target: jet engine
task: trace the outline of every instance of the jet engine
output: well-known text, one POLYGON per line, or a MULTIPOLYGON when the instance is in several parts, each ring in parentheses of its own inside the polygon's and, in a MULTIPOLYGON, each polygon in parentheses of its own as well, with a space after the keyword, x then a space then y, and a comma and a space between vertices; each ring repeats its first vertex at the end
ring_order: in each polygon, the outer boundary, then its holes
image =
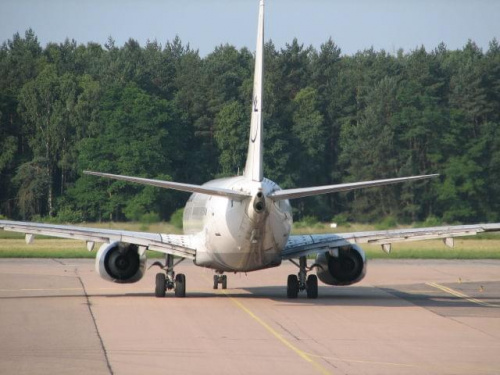
POLYGON ((118 283, 133 283, 138 281, 144 276, 146 268, 146 256, 144 252, 141 256, 138 245, 120 242, 114 242, 109 244, 103 244, 98 251, 96 258, 96 271, 103 279, 118 283))
POLYGON ((366 259, 364 251, 358 245, 348 245, 323 253, 318 254, 316 260, 315 265, 317 268, 317 277, 324 283, 330 285, 350 285, 359 281, 365 276, 366 270, 366 259))

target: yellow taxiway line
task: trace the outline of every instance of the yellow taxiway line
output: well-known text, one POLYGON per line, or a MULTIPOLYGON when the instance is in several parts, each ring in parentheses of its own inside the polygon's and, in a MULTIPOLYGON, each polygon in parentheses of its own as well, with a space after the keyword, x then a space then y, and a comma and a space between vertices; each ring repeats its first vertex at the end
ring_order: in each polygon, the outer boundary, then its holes
POLYGON ((447 293, 466 300, 472 303, 486 307, 491 307, 500 308, 500 305, 494 304, 489 303, 469 296, 463 293, 448 287, 439 284, 434 282, 429 282, 431 283, 426 283, 426 285, 439 289, 447 293))
POLYGON ((329 371, 320 364, 314 360, 310 354, 306 353, 295 346, 286 339, 279 333, 268 324, 250 310, 242 303, 237 299, 229 295, 224 291, 221 292, 232 301, 236 305, 247 314, 263 327, 283 344, 294 352, 300 357, 307 362, 314 366, 316 370, 323 374, 331 374, 331 372, 329 371))
POLYGON ((318 355, 305 352, 294 345, 248 308, 240 301, 228 294, 224 289, 219 292, 223 294, 228 298, 237 306, 271 334, 272 335, 301 358, 312 365, 320 374, 331 374, 331 372, 313 359, 324 359, 336 361, 347 362, 371 364, 377 365, 409 367, 417 367, 412 364, 385 362, 368 361, 326 356, 318 355))

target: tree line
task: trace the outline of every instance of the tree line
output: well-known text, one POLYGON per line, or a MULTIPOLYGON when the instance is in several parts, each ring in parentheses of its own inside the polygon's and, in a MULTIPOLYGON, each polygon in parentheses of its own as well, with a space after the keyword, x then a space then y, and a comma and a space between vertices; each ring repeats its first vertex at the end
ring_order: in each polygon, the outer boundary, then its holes
MULTIPOLYGON (((0 214, 10 218, 31 220, 53 218, 63 221, 139 220, 147 214, 166 219, 186 202, 187 194, 83 175, 82 170, 90 170, 199 184, 214 178, 241 174, 245 160, 250 118, 254 57, 251 51, 223 44, 204 57, 177 37, 163 45, 153 40, 142 46, 132 38, 119 48, 111 38, 103 46, 97 43, 78 44, 73 40, 41 46, 32 29, 3 43, 0 49, 0 214)), ((351 220, 369 222, 391 217, 405 224, 434 217, 447 222, 499 221, 500 217, 500 46, 494 38, 485 52, 470 40, 461 50, 448 50, 443 43, 430 52, 422 47, 409 52, 399 51, 395 54, 370 49, 348 56, 330 39, 318 49, 300 44, 296 39, 279 50, 270 40, 265 46, 264 129, 265 175, 285 188, 300 187, 433 173, 441 175, 436 179, 293 201, 296 217, 313 216, 326 221, 338 213, 351 220)))

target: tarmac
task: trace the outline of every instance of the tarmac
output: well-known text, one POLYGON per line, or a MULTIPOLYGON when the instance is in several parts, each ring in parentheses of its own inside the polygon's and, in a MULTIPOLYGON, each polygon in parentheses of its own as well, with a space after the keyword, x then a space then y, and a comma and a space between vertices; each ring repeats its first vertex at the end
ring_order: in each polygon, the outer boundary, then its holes
POLYGON ((288 274, 297 272, 297 268, 288 262, 277 268, 246 274, 228 274, 228 290, 212 290, 212 270, 198 268, 186 261, 177 266, 176 272, 185 274, 187 279, 187 298, 174 298, 172 291, 164 298, 154 298, 155 269, 151 269, 141 281, 135 284, 113 284, 101 279, 95 272, 93 260, 0 259, 0 374, 273 374, 500 374, 500 260, 455 261, 433 260, 375 260, 369 262, 366 278, 359 284, 346 287, 333 287, 320 284, 318 300, 310 300, 302 293, 297 300, 286 299, 286 279, 288 274))

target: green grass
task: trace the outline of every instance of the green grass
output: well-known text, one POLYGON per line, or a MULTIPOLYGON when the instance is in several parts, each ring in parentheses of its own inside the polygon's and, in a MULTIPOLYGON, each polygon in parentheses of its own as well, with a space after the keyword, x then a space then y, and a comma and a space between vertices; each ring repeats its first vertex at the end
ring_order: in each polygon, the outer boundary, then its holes
POLYGON ((0 240, 7 239, 20 239, 24 238, 24 234, 15 232, 11 232, 2 230, 0 230, 0 240))
MULTIPOLYGON (((102 244, 97 244, 92 252, 87 251, 86 246, 84 241, 61 239, 35 238, 35 242, 29 245, 25 243, 24 239, 8 239, 0 240, 0 258, 95 258, 96 252, 102 244)), ((148 258, 160 258, 164 256, 162 253, 152 251, 148 253, 148 258)))
POLYGON ((95 257, 95 252, 86 251, 85 242, 72 240, 60 239, 55 240, 51 239, 39 239, 37 238, 33 244, 27 245, 23 239, 5 239, 0 241, 0 257, 3 258, 83 258, 91 258, 95 257))
MULTIPOLYGON (((388 255, 377 245, 361 245, 369 259, 488 259, 500 259, 500 239, 491 240, 487 239, 456 239, 454 248, 448 248, 440 240, 393 244, 392 253, 388 255)), ((0 258, 94 258, 99 245, 91 252, 86 251, 85 242, 65 239, 36 239, 33 244, 27 245, 23 239, 5 239, 0 241, 0 258)), ((148 252, 148 257, 155 258, 162 257, 161 253, 148 252)))
MULTIPOLYGON (((369 259, 379 258, 384 259, 500 259, 500 234, 487 233, 477 236, 466 237, 455 240, 455 248, 447 248, 440 240, 399 243, 393 244, 392 252, 388 255, 382 251, 380 245, 360 245, 366 252, 369 259)), ((100 244, 96 244, 94 252, 87 252, 85 242, 65 239, 58 239, 36 236, 34 244, 29 245, 25 243, 23 234, 12 232, 0 231, 0 258, 94 258, 100 244)), ((180 233, 179 229, 167 223, 161 223, 146 225, 139 223, 88 223, 81 226, 111 229, 118 229, 136 231, 145 231, 161 233, 180 233)), ((310 227, 303 227, 294 229, 293 234, 334 233, 375 230, 374 226, 363 224, 352 224, 344 227, 332 228, 327 224, 318 223, 310 227)), ((148 257, 162 257, 163 255, 159 253, 148 252, 148 257)))
POLYGON ((391 253, 387 254, 383 252, 380 245, 360 245, 366 252, 368 258, 372 259, 376 258, 381 259, 500 259, 500 238, 492 239, 478 239, 479 237, 455 239, 455 246, 451 248, 446 247, 440 240, 422 241, 393 244, 391 253))

